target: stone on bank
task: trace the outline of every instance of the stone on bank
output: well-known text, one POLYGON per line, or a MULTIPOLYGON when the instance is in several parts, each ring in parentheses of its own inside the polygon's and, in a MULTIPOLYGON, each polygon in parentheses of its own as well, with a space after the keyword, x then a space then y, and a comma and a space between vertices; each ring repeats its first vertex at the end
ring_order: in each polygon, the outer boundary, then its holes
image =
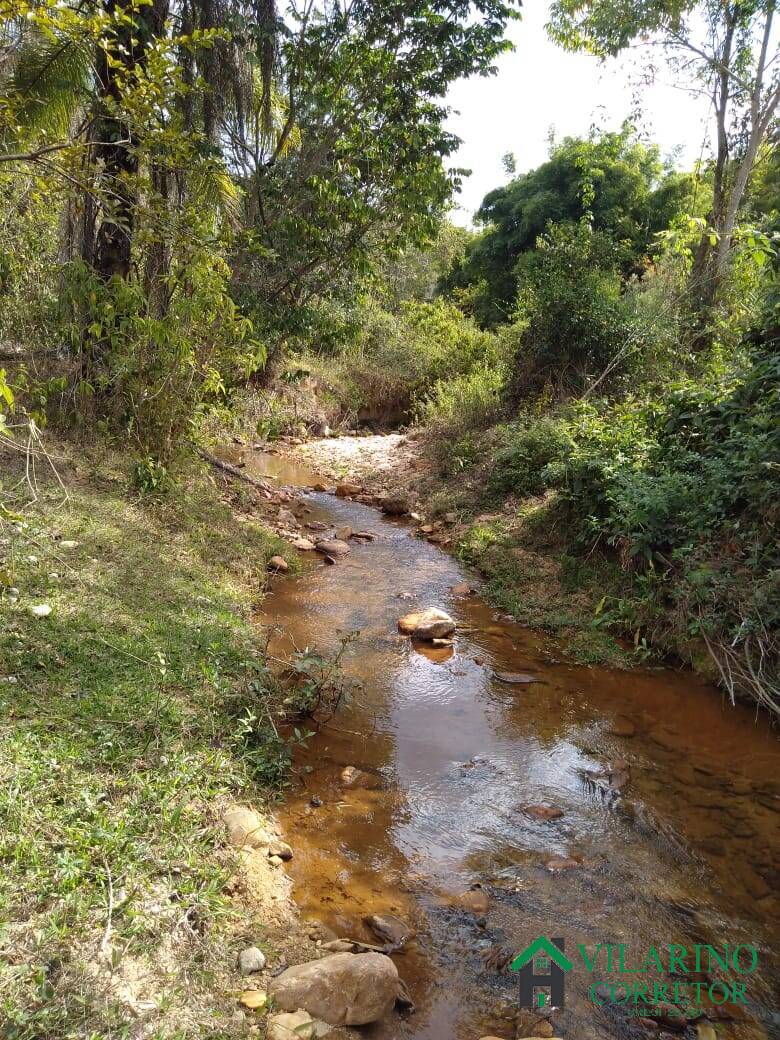
POLYGON ((268 991, 276 1006, 284 1011, 304 1010, 314 1017, 334 1026, 342 1025, 353 1026, 369 1024, 383 1018, 393 1008, 398 990, 399 978, 396 967, 388 957, 378 953, 353 954, 339 953, 314 961, 308 962, 289 968, 272 981, 268 991))

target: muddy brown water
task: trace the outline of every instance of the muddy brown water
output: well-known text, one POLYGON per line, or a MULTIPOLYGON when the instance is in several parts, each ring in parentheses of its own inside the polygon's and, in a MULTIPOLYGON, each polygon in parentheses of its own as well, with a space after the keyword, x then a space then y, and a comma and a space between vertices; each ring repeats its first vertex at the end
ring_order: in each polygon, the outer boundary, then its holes
MULTIPOLYGON (((393 913, 414 925, 416 938, 393 957, 417 1004, 416 1013, 367 1028, 367 1037, 427 1040, 474 1040, 487 1033, 513 1039, 518 1003, 517 977, 494 963, 542 934, 565 937, 568 951, 578 944, 623 943, 640 953, 650 946, 754 943, 760 945, 759 968, 748 980, 749 1012, 718 1023, 718 1036, 752 1038, 780 1036, 777 975, 780 904, 777 890, 780 837, 780 750, 775 729, 746 707, 731 707, 719 693, 686 671, 654 670, 628 672, 576 666, 557 659, 557 646, 495 613, 478 595, 456 597, 451 587, 472 579, 452 557, 368 506, 313 492, 304 496, 302 520, 373 531, 377 537, 332 567, 310 553, 298 578, 276 580, 259 620, 280 630, 272 645, 279 657, 307 646, 332 654, 344 633, 360 632, 344 656, 344 673, 360 688, 296 759, 295 782, 280 817, 296 855, 289 868, 303 918, 323 922, 339 935, 376 942, 362 921, 367 913, 393 913), (439 606, 449 611, 460 625, 453 650, 418 647, 397 633, 397 619, 416 606, 439 606), (630 779, 619 792, 585 775, 622 758, 630 766, 630 779), (458 895, 479 883, 491 902, 481 917, 458 906, 458 895), (539 802, 564 810, 561 819, 539 823, 521 810, 539 802), (532 685, 510 685, 495 678, 494 672, 528 672, 542 680, 532 685), (340 774, 348 764, 366 772, 365 786, 345 787, 340 774), (578 865, 557 874, 548 865, 556 856, 575 860, 578 865)), ((555 1014, 556 1035, 581 1039, 647 1035, 647 1029, 620 1009, 594 1006, 587 994, 592 978, 580 969, 567 977, 566 1006, 555 1014)), ((310 486, 317 475, 277 456, 257 454, 249 465, 287 485, 310 486)))

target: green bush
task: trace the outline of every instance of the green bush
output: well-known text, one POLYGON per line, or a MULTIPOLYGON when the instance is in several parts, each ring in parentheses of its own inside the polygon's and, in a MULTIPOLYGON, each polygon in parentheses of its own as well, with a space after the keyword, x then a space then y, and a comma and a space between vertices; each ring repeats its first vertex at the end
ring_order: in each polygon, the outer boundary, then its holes
POLYGON ((251 374, 265 359, 264 347, 254 338, 252 324, 240 315, 227 290, 230 273, 225 262, 206 250, 194 246, 185 261, 175 267, 170 277, 170 298, 163 313, 156 310, 147 299, 140 279, 101 281, 86 264, 75 262, 66 269, 68 291, 63 295, 74 304, 68 331, 75 352, 82 352, 82 361, 89 360, 79 374, 78 393, 84 413, 94 408, 108 427, 123 430, 142 451, 164 464, 170 460, 177 447, 206 408, 225 399, 228 389, 251 374))
POLYGON ((780 385, 780 355, 771 347, 756 351, 748 363, 728 381, 715 385, 688 384, 672 390, 664 402, 625 404, 599 415, 593 406, 580 405, 569 424, 570 446, 545 472, 569 506, 582 545, 602 539, 617 550, 624 565, 653 579, 637 585, 637 597, 644 600, 645 617, 664 615, 659 627, 674 632, 678 645, 687 638, 704 640, 730 692, 747 691, 761 701, 780 707, 778 678, 780 614, 780 385))
POLYGON ((498 341, 494 335, 481 330, 455 306, 442 300, 432 302, 411 301, 401 306, 397 314, 386 310, 374 299, 370 297, 357 300, 348 316, 341 308, 339 317, 340 339, 329 341, 323 358, 322 344, 306 344, 305 362, 317 376, 336 393, 343 402, 345 411, 353 412, 360 421, 390 425, 408 420, 418 402, 448 380, 466 377, 473 371, 498 364, 498 341))
POLYGON ((663 400, 652 395, 613 402, 577 401, 540 417, 530 412, 499 430, 499 446, 486 482, 490 492, 529 496, 553 489, 566 516, 572 549, 582 557, 598 547, 615 555, 632 584, 607 602, 600 618, 649 637, 692 658, 706 646, 731 694, 742 691, 780 710, 779 662, 780 657, 780 367, 776 326, 773 333, 757 337, 749 357, 719 381, 685 381, 669 387, 663 400))
POLYGON ((513 493, 524 497, 541 493, 546 487, 546 467, 561 458, 568 439, 566 427, 556 415, 527 414, 517 423, 503 427, 500 431, 500 446, 496 452, 488 479, 488 489, 495 494, 513 493))
POLYGON ((513 397, 520 398, 534 394, 547 385, 565 394, 617 386, 636 365, 646 346, 646 334, 631 297, 624 295, 619 266, 619 247, 606 236, 583 223, 577 225, 552 225, 539 240, 535 251, 523 254, 517 266, 519 289, 516 317, 521 327, 512 383, 513 397))
POLYGON ((440 379, 420 403, 416 413, 417 419, 425 424, 430 434, 437 439, 452 439, 467 431, 483 428, 496 416, 500 408, 505 379, 501 368, 483 365, 466 373, 447 379, 440 379))

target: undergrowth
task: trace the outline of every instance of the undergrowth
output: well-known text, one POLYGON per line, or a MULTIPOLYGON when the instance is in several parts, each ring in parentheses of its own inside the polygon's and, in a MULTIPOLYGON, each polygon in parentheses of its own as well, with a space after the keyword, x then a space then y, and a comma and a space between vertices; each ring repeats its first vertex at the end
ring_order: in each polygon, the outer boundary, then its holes
POLYGON ((192 473, 171 495, 140 499, 128 489, 127 473, 103 459, 96 463, 63 447, 57 462, 69 498, 55 482, 38 486, 33 505, 16 457, 1 457, 3 497, 0 554, 0 707, 3 717, 0 795, 0 937, 0 1033, 12 1040, 73 1036, 127 1036, 134 1027, 127 1003, 137 1002, 136 1014, 158 1023, 154 1036, 230 1034, 235 997, 213 982, 227 961, 223 926, 229 911, 224 886, 233 866, 217 828, 220 800, 270 798, 287 773, 290 747, 275 734, 283 706, 249 613, 261 592, 267 559, 281 544, 255 523, 239 523, 207 483, 192 473), (262 721, 246 730, 248 712, 262 721), (142 1004, 152 990, 152 1007, 142 1004))

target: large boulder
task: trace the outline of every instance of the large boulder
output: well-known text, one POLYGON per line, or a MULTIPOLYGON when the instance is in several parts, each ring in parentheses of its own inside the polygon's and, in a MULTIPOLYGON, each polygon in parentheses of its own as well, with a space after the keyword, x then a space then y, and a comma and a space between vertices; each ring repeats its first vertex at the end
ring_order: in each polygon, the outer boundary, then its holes
POLYGON ((456 626, 455 622, 447 613, 440 609, 431 607, 420 611, 416 611, 406 615, 399 620, 398 625, 399 631, 418 639, 431 641, 435 639, 447 638, 454 633, 456 626))
POLYGON ((308 962, 289 968, 272 981, 268 991, 276 1007, 284 1011, 305 1010, 311 1015, 332 1025, 364 1025, 381 1019, 393 1008, 398 990, 398 972, 392 961, 380 953, 353 954, 349 953, 337 953, 319 960, 308 962))

